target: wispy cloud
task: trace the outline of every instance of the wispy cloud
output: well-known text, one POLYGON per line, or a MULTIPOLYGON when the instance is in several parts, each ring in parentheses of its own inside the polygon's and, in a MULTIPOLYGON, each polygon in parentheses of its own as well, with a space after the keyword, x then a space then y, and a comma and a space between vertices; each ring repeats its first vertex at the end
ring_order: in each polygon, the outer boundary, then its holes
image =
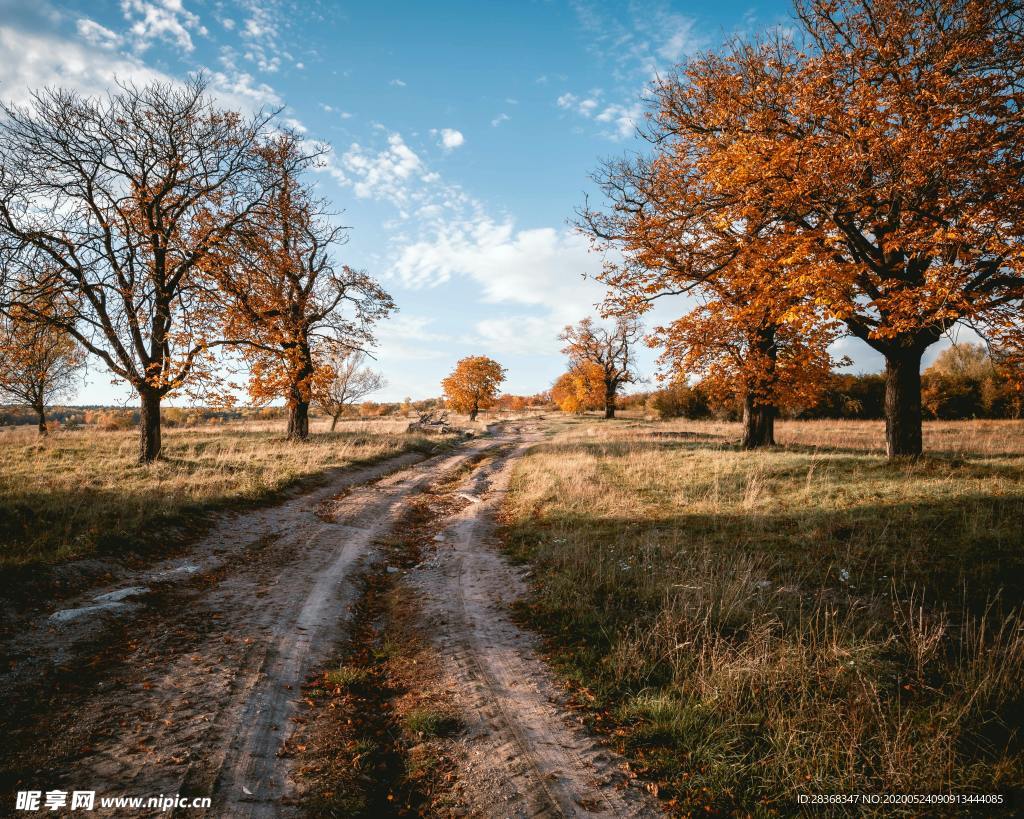
POLYGON ((602 134, 613 140, 626 139, 634 135, 643 110, 643 101, 649 94, 651 83, 656 77, 705 45, 706 41, 699 33, 694 19, 677 13, 660 3, 633 4, 615 8, 626 8, 625 14, 621 14, 583 2, 576 2, 575 8, 581 27, 591 39, 589 50, 601 61, 610 61, 614 89, 610 92, 594 90, 584 94, 567 90, 555 99, 558 107, 582 117, 611 127, 602 128, 602 134))
POLYGON ((186 9, 181 0, 121 0, 121 10, 130 27, 128 31, 136 50, 140 52, 148 49, 154 40, 163 40, 187 52, 195 50, 191 34, 207 35, 208 31, 201 23, 198 15, 186 9))
POLYGON ((80 18, 76 23, 76 29, 80 37, 90 44, 98 48, 109 49, 117 48, 123 43, 124 39, 121 35, 88 18, 80 18))

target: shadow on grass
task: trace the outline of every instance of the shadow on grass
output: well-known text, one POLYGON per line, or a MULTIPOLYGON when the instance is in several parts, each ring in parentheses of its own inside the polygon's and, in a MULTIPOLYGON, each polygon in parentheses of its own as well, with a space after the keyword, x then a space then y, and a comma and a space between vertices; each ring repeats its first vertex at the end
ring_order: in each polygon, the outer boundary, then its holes
MULTIPOLYGON (((597 518, 578 512, 527 518, 504 529, 512 554, 534 563, 534 593, 518 612, 548 639, 553 659, 597 724, 622 739, 641 769, 688 812, 699 813, 708 802, 719 815, 759 815, 756 804, 772 805, 784 815, 794 807, 785 792, 810 775, 781 779, 774 760, 790 758, 785 775, 814 767, 815 753, 832 754, 852 743, 843 776, 816 781, 810 792, 836 790, 853 775, 881 791, 890 771, 877 765, 879 747, 899 739, 892 725, 927 738, 930 730, 945 730, 943 703, 948 696, 973 708, 972 691, 981 690, 977 714, 952 731, 957 743, 953 773, 975 789, 997 791, 1019 770, 1024 732, 1024 702, 1016 672, 991 672, 1004 683, 985 690, 971 676, 987 673, 992 645, 963 638, 963 615, 987 616, 987 634, 997 633, 1004 618, 1024 603, 1024 483, 1011 495, 975 493, 937 501, 882 503, 867 501, 834 512, 821 509, 731 509, 719 514, 677 512, 657 519, 633 513, 597 518), (940 650, 947 659, 915 672, 915 654, 900 618, 930 622, 929 613, 943 609, 951 619, 940 650), (789 670, 814 641, 811 632, 821 633, 817 667, 810 663, 797 682, 789 670), (850 714, 863 721, 855 742, 842 723, 815 722, 823 714, 850 714), (837 662, 855 658, 858 671, 845 677, 830 672, 837 662), (835 733, 825 740, 809 740, 822 725, 835 733), (700 661, 685 659, 695 646, 703 639, 700 661), (746 686, 748 693, 728 700, 730 688, 746 686), (791 747, 784 726, 799 726, 791 747), (729 707, 715 706, 721 685, 729 707)), ((910 767, 890 772, 900 777, 918 771, 910 767)), ((932 777, 944 778, 937 758, 932 777)))
MULTIPOLYGON (((888 594, 894 582, 905 593, 913 592, 931 607, 946 607, 953 612, 965 605, 977 615, 997 596, 1005 607, 1024 606, 1024 495, 1005 497, 974 495, 955 503, 931 504, 860 505, 843 513, 678 515, 654 521, 640 517, 594 521, 570 517, 548 521, 546 527, 583 538, 589 533, 602 543, 619 545, 628 554, 630 541, 678 545, 678 558, 685 561, 696 546, 767 558, 779 576, 766 578, 783 584, 792 576, 802 577, 809 590, 827 589, 856 597, 888 594), (971 533, 964 532, 963 520, 979 516, 989 524, 971 533)), ((510 538, 536 535, 534 527, 520 532, 512 527, 510 538)))

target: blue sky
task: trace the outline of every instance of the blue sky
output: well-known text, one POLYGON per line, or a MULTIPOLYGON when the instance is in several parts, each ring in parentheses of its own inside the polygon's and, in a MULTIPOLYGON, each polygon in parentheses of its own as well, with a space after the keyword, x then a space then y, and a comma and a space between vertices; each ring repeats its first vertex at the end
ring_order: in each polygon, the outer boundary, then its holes
MULTIPOLYGON (((68 2, 0 0, 0 97, 21 101, 34 86, 65 85, 96 94, 114 79, 180 78, 204 69, 221 104, 236 108, 283 107, 283 118, 312 139, 329 141, 333 150, 316 179, 353 231, 341 260, 376 274, 397 300, 401 312, 380 327, 377 364, 390 383, 379 399, 438 395, 440 379, 466 354, 488 354, 508 367, 507 392, 532 393, 547 388, 563 367, 557 334, 563 325, 587 315, 603 292, 580 274, 598 272, 601 262, 567 223, 592 187, 588 175, 602 158, 644 148, 634 135, 644 89, 653 75, 695 51, 716 46, 727 36, 788 23, 789 5, 781 2, 678 2, 594 3, 553 1, 346 3, 263 0, 103 0, 68 2)), ((94 367, 76 399, 82 404, 127 399, 128 392, 94 367)), ((878 370, 881 361, 862 344, 848 339, 840 345, 859 370, 878 370)), ((668 319, 686 309, 680 302, 659 304, 656 318, 668 319)), ((654 375, 652 353, 644 358, 645 375, 654 375)))

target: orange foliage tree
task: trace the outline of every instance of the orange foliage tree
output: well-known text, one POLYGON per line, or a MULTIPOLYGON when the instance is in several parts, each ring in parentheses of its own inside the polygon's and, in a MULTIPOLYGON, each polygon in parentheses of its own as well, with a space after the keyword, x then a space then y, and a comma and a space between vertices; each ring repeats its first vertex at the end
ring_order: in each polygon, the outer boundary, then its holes
POLYGON ((564 412, 571 414, 581 414, 588 410, 596 410, 604 407, 606 393, 604 368, 596 362, 584 361, 560 376, 551 388, 551 400, 564 412))
POLYGON ((774 423, 780 409, 796 409, 813 405, 829 384, 834 361, 827 349, 835 334, 826 326, 814 323, 807 328, 773 318, 771 312, 754 305, 712 299, 665 327, 657 327, 651 339, 665 347, 660 360, 677 379, 684 373, 698 376, 709 397, 718 404, 731 404, 738 398, 742 405, 742 447, 749 449, 774 445, 774 423))
POLYGON ((656 157, 609 163, 595 177, 614 206, 607 212, 586 208, 581 214, 580 227, 601 245, 616 245, 625 255, 624 265, 607 267, 601 278, 610 288, 605 308, 613 313, 643 314, 657 299, 696 295, 703 302, 678 320, 655 328, 647 342, 665 347, 660 362, 675 382, 694 374, 704 377, 720 402, 740 398, 743 406, 743 446, 750 448, 774 444, 774 422, 780 406, 812 402, 826 385, 833 362, 826 350, 837 334, 834 322, 829 322, 810 296, 805 282, 812 251, 796 232, 729 196, 718 195, 700 172, 700 155, 656 122, 648 135, 657 147, 656 157))
POLYGON ((441 382, 447 406, 458 412, 467 413, 471 421, 476 419, 480 410, 494 405, 501 384, 505 379, 505 369, 497 362, 485 356, 470 356, 460 360, 451 374, 441 382))
POLYGON ((255 152, 270 190, 265 202, 253 210, 246 225, 208 270, 214 285, 214 297, 221 305, 226 341, 240 350, 249 367, 249 394, 256 404, 284 397, 288 411, 287 438, 304 441, 309 435, 309 410, 314 394, 325 394, 340 374, 323 358, 365 349, 373 342, 373 325, 396 308, 393 300, 369 274, 335 262, 334 251, 345 239, 345 228, 332 223, 327 207, 298 176, 316 157, 303 151, 300 138, 285 132, 262 144, 255 152))
POLYGON ((634 361, 634 347, 642 336, 642 330, 636 319, 621 313, 615 320, 614 326, 611 330, 595 325, 590 317, 581 320, 576 326, 567 326, 559 337, 565 344, 561 351, 569 357, 570 372, 577 371, 577 377, 586 377, 597 369, 585 365, 596 365, 601 371, 601 380, 604 388, 603 403, 606 418, 615 418, 617 395, 622 385, 635 382, 638 378, 634 361))
POLYGON ((39 435, 48 435, 45 407, 72 391, 84 362, 81 350, 72 338, 51 323, 25 319, 17 310, 10 315, 0 314, 0 395, 26 404, 37 414, 39 435))
POLYGON ((156 460, 161 450, 160 406, 166 394, 212 381, 210 350, 220 343, 206 305, 197 270, 246 220, 254 207, 264 200, 265 190, 252 150, 265 132, 271 116, 260 113, 248 119, 217 109, 205 92, 205 82, 200 77, 182 84, 127 85, 101 99, 85 98, 71 91, 49 89, 35 94, 28 108, 3 105, 0 120, 0 266, 8 275, 0 301, 69 335, 117 378, 128 382, 141 399, 139 461, 156 460))
POLYGON ((798 290, 845 324, 846 330, 882 354, 886 362, 886 434, 889 457, 921 454, 921 363, 922 353, 956 322, 969 322, 1002 339, 1019 336, 1024 285, 1024 256, 1019 252, 1024 223, 1024 119, 1020 115, 1024 57, 1021 15, 1014 0, 945 0, 925 4, 903 0, 807 0, 796 3, 801 43, 780 36, 760 42, 735 44, 724 53, 702 56, 656 86, 656 127, 684 152, 714 197, 731 203, 738 213, 771 219, 794 233, 804 265, 793 276, 798 290))

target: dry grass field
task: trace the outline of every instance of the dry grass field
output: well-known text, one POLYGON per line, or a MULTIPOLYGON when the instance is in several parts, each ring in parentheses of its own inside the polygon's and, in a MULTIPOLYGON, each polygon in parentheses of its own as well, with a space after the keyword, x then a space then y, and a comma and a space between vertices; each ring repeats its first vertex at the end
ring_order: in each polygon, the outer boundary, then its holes
POLYGON ((272 422, 165 430, 163 459, 150 466, 137 464, 137 431, 60 431, 42 440, 29 428, 7 428, 0 431, 0 567, 66 560, 90 555, 157 547, 184 537, 183 527, 196 527, 209 512, 265 501, 301 481, 316 481, 328 470, 370 462, 412 450, 431 451, 444 442, 440 438, 404 434, 407 421, 343 422, 334 434, 324 433, 322 421, 306 444, 293 445, 284 440, 280 422, 272 422))
POLYGON ((890 466, 881 454, 882 424, 851 422, 780 423, 776 450, 751 453, 737 449, 738 425, 691 422, 600 421, 586 418, 554 421, 548 439, 519 463, 506 512, 506 539, 514 555, 533 563, 534 599, 522 614, 547 634, 561 672, 574 683, 594 720, 619 738, 680 812, 790 810, 797 794, 994 792, 1024 785, 1024 618, 1024 422, 927 423, 925 459, 890 466))

